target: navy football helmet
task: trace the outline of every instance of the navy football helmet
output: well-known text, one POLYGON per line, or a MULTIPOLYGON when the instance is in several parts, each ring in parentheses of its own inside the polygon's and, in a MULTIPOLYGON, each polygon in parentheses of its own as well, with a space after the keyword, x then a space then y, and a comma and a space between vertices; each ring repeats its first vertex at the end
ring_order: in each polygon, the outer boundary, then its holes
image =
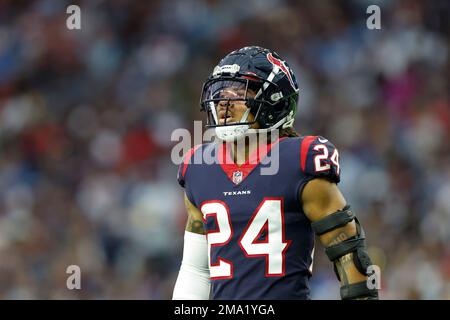
POLYGON ((232 141, 240 138, 248 132, 257 131, 255 132, 269 131, 279 128, 285 128, 292 127, 297 106, 299 90, 295 76, 289 66, 276 52, 256 46, 242 48, 234 51, 225 56, 214 69, 212 73, 204 83, 200 100, 201 110, 207 113, 207 128, 214 127, 219 138, 226 141, 232 141), (235 100, 244 101, 248 108, 239 122, 227 123, 228 108, 235 100), (225 116, 223 121, 219 121, 218 110, 218 104, 225 101, 227 104, 225 116), (234 90, 232 95, 223 95, 225 90, 230 88, 234 90), (254 116, 254 121, 246 121, 250 112, 254 116), (249 129, 256 121, 259 125, 259 129, 249 129))

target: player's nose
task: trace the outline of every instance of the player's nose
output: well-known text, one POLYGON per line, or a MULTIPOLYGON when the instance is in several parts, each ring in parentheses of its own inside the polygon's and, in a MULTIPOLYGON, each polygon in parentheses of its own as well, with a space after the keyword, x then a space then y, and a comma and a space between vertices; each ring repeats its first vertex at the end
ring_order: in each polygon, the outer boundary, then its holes
POLYGON ((218 104, 219 110, 220 111, 225 111, 227 107, 232 108, 230 107, 234 107, 234 105, 233 101, 227 100, 221 100, 221 102, 220 100, 218 104))

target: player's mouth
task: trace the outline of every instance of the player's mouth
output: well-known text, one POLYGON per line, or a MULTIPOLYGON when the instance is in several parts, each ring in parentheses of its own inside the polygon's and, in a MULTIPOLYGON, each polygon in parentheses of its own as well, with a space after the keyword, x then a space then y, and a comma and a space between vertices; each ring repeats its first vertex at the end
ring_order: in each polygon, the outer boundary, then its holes
POLYGON ((219 112, 219 124, 224 124, 226 119, 226 123, 229 124, 234 122, 235 121, 231 114, 229 110, 228 113, 224 110, 220 111, 219 112))

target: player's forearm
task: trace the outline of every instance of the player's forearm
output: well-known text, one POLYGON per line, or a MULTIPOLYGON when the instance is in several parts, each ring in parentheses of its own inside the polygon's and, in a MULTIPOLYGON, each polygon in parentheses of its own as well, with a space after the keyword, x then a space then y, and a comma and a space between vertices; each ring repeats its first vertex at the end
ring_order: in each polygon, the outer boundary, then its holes
POLYGON ((177 280, 174 288, 173 297, 174 300, 195 300, 199 299, 204 300, 209 298, 210 284, 210 278, 208 264, 207 243, 206 236, 186 231, 184 238, 183 258, 177 280))
MULTIPOLYGON (((339 276, 341 286, 346 286, 350 284, 354 284, 363 281, 367 281, 367 276, 361 273, 357 268, 354 263, 353 256, 353 252, 343 256, 335 263, 336 270, 339 276)), ((341 228, 334 230, 331 232, 320 237, 321 241, 326 247, 338 244, 339 243, 357 235, 356 227, 354 221, 341 228)))
MULTIPOLYGON (((353 252, 341 257, 336 263, 336 268, 340 278, 341 285, 346 285, 363 281, 367 280, 367 276, 358 271, 354 263, 353 258, 353 252)), ((334 230, 321 236, 320 239, 322 244, 326 247, 338 244, 339 243, 357 235, 356 225, 353 221, 342 227, 334 230)))
POLYGON ((191 266, 192 265, 182 264, 175 285, 173 293, 173 300, 205 300, 209 299, 210 288, 209 271, 207 268, 199 268, 191 266))
POLYGON ((368 268, 372 263, 367 251, 365 240, 365 234, 354 213, 350 211, 350 207, 347 206, 340 210, 312 223, 312 227, 319 236, 321 241, 326 248, 326 252, 328 257, 334 264, 336 274, 341 284, 341 297, 344 299, 378 299, 378 291, 368 286, 367 281, 368 268))

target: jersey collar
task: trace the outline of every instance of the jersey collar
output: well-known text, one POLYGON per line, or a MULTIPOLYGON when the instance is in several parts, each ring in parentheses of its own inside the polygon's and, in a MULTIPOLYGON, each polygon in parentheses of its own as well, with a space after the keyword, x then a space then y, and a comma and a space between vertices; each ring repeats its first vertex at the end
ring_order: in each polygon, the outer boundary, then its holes
POLYGON ((229 179, 236 185, 240 184, 261 162, 267 155, 270 151, 273 146, 286 138, 287 137, 282 137, 267 145, 267 148, 258 148, 251 153, 249 157, 245 163, 241 165, 237 165, 233 160, 231 156, 231 144, 225 142, 220 145, 218 151, 219 162, 222 169, 229 179))

